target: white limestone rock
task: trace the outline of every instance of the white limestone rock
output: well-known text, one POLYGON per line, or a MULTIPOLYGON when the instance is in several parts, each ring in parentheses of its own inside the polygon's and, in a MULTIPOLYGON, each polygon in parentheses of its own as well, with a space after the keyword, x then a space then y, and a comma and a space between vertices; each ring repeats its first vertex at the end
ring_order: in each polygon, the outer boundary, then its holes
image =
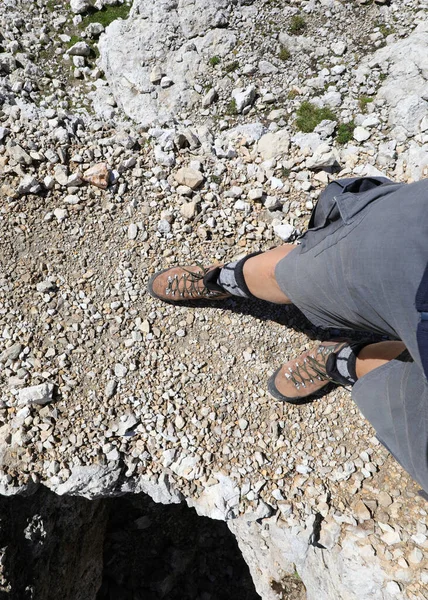
POLYGON ((288 152, 290 144, 290 140, 288 132, 284 129, 281 129, 273 133, 269 132, 262 136, 258 142, 257 149, 263 160, 269 160, 279 156, 284 155, 288 152))
MULTIPOLYGON (((209 59, 213 56, 225 57, 230 54, 236 42, 235 32, 225 28, 235 7, 227 0, 214 0, 210 3, 203 0, 183 0, 178 3, 167 0, 135 0, 127 20, 116 19, 99 39, 100 63, 116 100, 128 116, 144 126, 149 126, 155 123, 163 124, 185 109, 190 109, 200 103, 200 95, 194 90, 202 74, 210 70, 209 59), (161 66, 162 75, 171 74, 172 85, 161 87, 158 73, 155 82, 149 80, 154 68, 152 57, 156 57, 156 64, 161 66), (174 50, 170 46, 170 39, 174 39, 174 50)), ((103 93, 101 87, 93 96, 95 109, 102 112, 106 109, 102 98, 103 93)))
POLYGON ((73 13, 76 14, 82 14, 86 12, 92 7, 92 3, 88 0, 70 0, 70 7, 73 13))
POLYGON ((49 383, 45 383, 38 385, 29 387, 19 390, 18 397, 18 404, 21 405, 33 404, 44 405, 51 402, 53 399, 53 395, 54 385, 49 383))
POLYGON ((85 42, 82 41, 75 44, 68 50, 68 54, 72 56, 85 57, 91 56, 90 55, 92 51, 90 46, 85 42))
POLYGON ((238 113, 242 113, 245 108, 252 105, 255 99, 256 93, 255 86, 250 86, 246 89, 240 88, 235 89, 232 93, 232 97, 235 101, 236 105, 236 109, 238 113))
POLYGON ((175 179, 179 185, 184 185, 194 190, 198 188, 202 184, 204 180, 203 174, 199 171, 195 169, 188 167, 183 167, 178 170, 175 175, 175 179))
POLYGON ((353 135, 354 139, 359 142, 362 142, 366 140, 371 136, 370 131, 361 126, 357 126, 354 130, 353 135))
POLYGON ((282 240, 286 242, 290 239, 294 232, 294 228, 291 224, 285 223, 277 225, 274 226, 274 231, 277 236, 282 240))
POLYGON ((409 136, 417 134, 420 130, 421 123, 428 111, 428 100, 427 93, 428 71, 426 57, 426 50, 428 43, 428 23, 426 20, 417 26, 413 32, 406 38, 396 40, 380 49, 363 61, 356 73, 358 79, 364 78, 366 72, 376 65, 384 66, 388 73, 377 94, 377 99, 386 101, 388 108, 388 122, 391 127, 400 127, 409 136))

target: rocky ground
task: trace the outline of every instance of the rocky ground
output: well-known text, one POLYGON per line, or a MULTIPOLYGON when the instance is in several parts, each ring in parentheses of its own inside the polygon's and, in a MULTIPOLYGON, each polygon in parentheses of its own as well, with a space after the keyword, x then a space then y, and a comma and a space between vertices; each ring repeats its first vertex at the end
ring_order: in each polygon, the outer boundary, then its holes
POLYGON ((3 494, 13 494, 32 481, 62 490, 78 468, 96 464, 121 472, 121 483, 146 477, 154 484, 166 476, 181 497, 202 502, 225 479, 233 493, 213 518, 265 519, 274 515, 286 526, 313 532, 321 522, 316 541, 328 549, 351 540, 364 562, 380 564, 385 577, 377 598, 428 598, 428 504, 417 495, 418 487, 386 452, 344 388, 333 390, 320 400, 301 407, 279 405, 266 394, 266 379, 275 368, 326 335, 309 324, 297 310, 250 301, 175 307, 153 300, 145 289, 150 274, 169 265, 220 262, 295 239, 306 227, 319 192, 336 176, 381 174, 405 182, 425 177, 428 166, 427 70, 425 56, 428 33, 425 2, 262 1, 231 3, 220 0, 214 39, 204 37, 182 5, 182 28, 190 27, 185 44, 169 21, 173 4, 163 0, 157 4, 165 26, 153 33, 153 46, 138 64, 124 42, 152 3, 135 3, 128 21, 117 20, 102 34, 110 19, 127 16, 129 7, 97 4, 95 12, 85 0, 60 3, 49 0, 5 0, 0 6, 0 294, 1 478, 3 494), (189 76, 170 70, 184 61, 189 76))

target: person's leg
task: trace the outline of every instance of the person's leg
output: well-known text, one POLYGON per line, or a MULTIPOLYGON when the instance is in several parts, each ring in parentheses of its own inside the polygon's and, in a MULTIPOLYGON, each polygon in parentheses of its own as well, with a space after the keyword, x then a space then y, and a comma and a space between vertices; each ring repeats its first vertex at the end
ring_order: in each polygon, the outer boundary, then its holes
POLYGON ((273 303, 284 304, 291 304, 291 301, 279 287, 275 277, 275 268, 279 261, 289 254, 296 246, 292 244, 285 244, 248 259, 244 264, 243 269, 243 273, 247 287, 252 294, 259 299, 265 300, 273 303))
POLYGON ((387 341, 373 344, 365 342, 354 342, 349 341, 330 341, 322 343, 280 367, 271 377, 268 385, 270 393, 278 400, 298 404, 322 390, 330 381, 340 385, 352 386, 363 376, 397 358, 406 350, 404 343, 400 341, 387 341))
POLYGON ((380 367, 393 359, 397 358, 406 348, 402 341, 385 341, 367 345, 362 348, 358 354, 356 361, 356 374, 358 379, 359 379, 374 369, 380 367))
POLYGON ((206 268, 198 265, 194 265, 183 267, 176 266, 154 274, 150 279, 148 285, 148 291, 155 298, 170 302, 176 302, 205 299, 222 299, 231 295, 243 298, 255 298, 281 304, 290 304, 291 300, 287 296, 279 287, 275 277, 275 266, 297 246, 286 244, 262 253, 250 254, 237 261, 231 262, 220 266, 212 265, 206 268))

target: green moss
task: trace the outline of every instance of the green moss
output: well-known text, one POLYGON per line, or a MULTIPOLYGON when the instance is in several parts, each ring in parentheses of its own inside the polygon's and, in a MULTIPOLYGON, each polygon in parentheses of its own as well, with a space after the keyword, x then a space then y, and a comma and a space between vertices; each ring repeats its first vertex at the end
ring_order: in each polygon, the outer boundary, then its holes
POLYGON ((209 63, 212 67, 214 67, 220 63, 221 61, 220 57, 218 56, 214 56, 210 58, 209 63))
POLYGON ((76 35, 72 35, 70 40, 67 44, 68 47, 70 48, 80 41, 82 41, 81 40, 80 36, 76 35))
POLYGON ((284 46, 281 46, 278 56, 282 61, 286 61, 287 60, 290 58, 291 54, 288 48, 284 46))
POLYGON ((396 32, 396 31, 395 27, 386 25, 385 23, 382 23, 378 21, 375 23, 375 27, 377 27, 384 37, 386 37, 396 32))
POLYGON ((355 128, 355 124, 352 120, 350 123, 344 123, 340 124, 337 130, 336 141, 340 144, 345 144, 353 139, 353 133, 355 128))
POLYGON ((319 108, 307 101, 304 101, 297 111, 297 118, 295 124, 297 129, 305 133, 312 132, 319 123, 324 120, 337 120, 336 116, 331 109, 325 107, 323 108, 319 108))
POLYGON ((80 29, 84 29, 91 23, 101 23, 105 27, 106 27, 119 18, 124 19, 128 17, 131 7, 131 6, 125 3, 120 5, 114 6, 104 6, 101 10, 97 11, 92 11, 84 17, 80 25, 80 29))
POLYGON ((368 104, 373 102, 374 99, 372 97, 366 96, 361 96, 358 102, 361 112, 365 113, 367 110, 367 106, 368 104))
POLYGON ((48 0, 48 2, 46 4, 46 9, 50 12, 54 12, 58 6, 60 4, 58 0, 48 0))
POLYGON ((387 73, 380 73, 379 78, 380 81, 384 81, 387 77, 388 76, 387 73))
POLYGON ((285 178, 288 178, 290 176, 291 170, 291 169, 284 167, 282 167, 281 172, 281 176, 285 178))
POLYGON ((288 28, 289 33, 294 34, 298 34, 303 32, 306 27, 306 23, 304 18, 299 14, 297 14, 292 17, 290 21, 289 30, 288 28))
POLYGON ((226 73, 230 73, 233 72, 239 68, 239 63, 238 61, 234 61, 225 66, 225 71, 226 73))

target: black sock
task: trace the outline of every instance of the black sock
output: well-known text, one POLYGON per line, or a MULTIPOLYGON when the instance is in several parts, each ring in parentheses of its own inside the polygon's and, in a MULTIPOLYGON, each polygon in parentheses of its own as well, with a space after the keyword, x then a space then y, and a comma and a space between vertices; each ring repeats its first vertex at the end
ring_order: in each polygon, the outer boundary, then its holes
POLYGON ((249 290, 243 274, 243 266, 248 259, 262 253, 260 252, 255 252, 239 260, 227 264, 220 268, 210 271, 204 279, 204 283, 208 289, 212 289, 218 291, 223 291, 239 297, 248 298, 256 298, 249 290))
POLYGON ((356 362, 358 354, 362 348, 372 342, 364 342, 352 342, 348 344, 336 353, 332 353, 327 360, 326 369, 328 376, 336 382, 345 385, 351 385, 355 384, 358 378, 356 372, 356 362))

